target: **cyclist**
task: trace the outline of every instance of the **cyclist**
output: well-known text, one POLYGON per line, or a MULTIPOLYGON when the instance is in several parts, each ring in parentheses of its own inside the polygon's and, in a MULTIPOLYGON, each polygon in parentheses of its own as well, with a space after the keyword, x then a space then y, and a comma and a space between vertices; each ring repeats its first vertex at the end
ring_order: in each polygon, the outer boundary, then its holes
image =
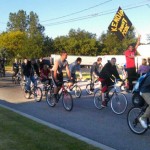
POLYGON ((3 66, 1 58, 0 60, 0 71, 4 70, 3 69, 3 66))
POLYGON ((58 101, 57 96, 58 93, 63 83, 63 69, 66 69, 67 74, 69 79, 71 79, 71 74, 69 68, 68 63, 66 59, 67 59, 67 52, 64 50, 63 50, 60 55, 60 58, 59 59, 55 61, 52 71, 52 79, 54 86, 54 94, 55 102, 56 102, 58 101))
POLYGON ((12 77, 16 77, 16 76, 19 71, 19 63, 17 59, 15 59, 15 62, 13 64, 13 72, 14 72, 12 76, 12 77))
POLYGON ((145 75, 144 79, 145 78, 142 83, 140 87, 140 94, 148 105, 149 105, 146 110, 144 114, 139 118, 139 122, 140 122, 143 128, 147 128, 148 127, 147 122, 147 120, 150 116, 150 72, 149 72, 145 75))
POLYGON ((26 92, 30 92, 30 87, 31 81, 36 87, 37 85, 37 84, 34 74, 36 71, 37 76, 40 76, 39 72, 38 65, 36 64, 34 59, 30 60, 32 61, 28 61, 26 67, 25 65, 24 73, 26 81, 26 92))
POLYGON ((102 58, 100 57, 98 57, 96 62, 94 62, 91 68, 90 72, 91 80, 91 84, 92 82, 90 89, 92 92, 94 89, 94 85, 95 79, 97 79, 98 78, 101 71, 103 67, 102 62, 102 58))
POLYGON ((39 67, 40 71, 43 69, 44 64, 43 60, 44 61, 42 57, 41 57, 38 62, 39 67))
POLYGON ((0 60, 0 72, 2 72, 5 77, 5 60, 6 59, 2 58, 0 60))
POLYGON ((69 90, 71 86, 75 83, 76 79, 76 73, 78 70, 79 74, 81 80, 82 78, 82 76, 80 64, 81 64, 82 60, 80 57, 78 57, 75 62, 74 62, 69 65, 70 73, 71 71, 71 76, 72 80, 71 78, 72 83, 71 81, 69 85, 68 84, 69 88, 69 90))
POLYGON ((50 77, 50 70, 49 70, 47 65, 45 64, 44 63, 43 67, 40 72, 41 82, 43 82, 49 84, 51 83, 51 81, 49 77, 50 77))
POLYGON ((25 58, 24 57, 23 63, 21 65, 21 72, 23 78, 23 73, 26 65, 27 65, 28 60, 25 58))
POLYGON ((101 81, 102 87, 102 91, 101 89, 102 95, 102 107, 106 107, 107 105, 105 98, 105 92, 107 91, 108 87, 109 86, 113 84, 114 78, 115 77, 117 79, 121 80, 119 75, 115 64, 116 64, 116 58, 112 57, 114 58, 110 58, 112 59, 106 63, 101 71, 99 75, 99 81, 101 81))

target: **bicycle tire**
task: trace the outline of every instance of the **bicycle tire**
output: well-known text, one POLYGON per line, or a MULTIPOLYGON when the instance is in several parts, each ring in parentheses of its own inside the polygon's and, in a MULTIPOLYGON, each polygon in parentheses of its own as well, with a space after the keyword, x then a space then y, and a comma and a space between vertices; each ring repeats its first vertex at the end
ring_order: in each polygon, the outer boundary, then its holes
POLYGON ((67 92, 62 93, 62 100, 63 106, 66 111, 71 111, 73 108, 73 100, 72 96, 69 92, 65 91, 67 92))
POLYGON ((128 126, 133 133, 140 135, 145 133, 148 129, 149 128, 145 129, 143 128, 138 120, 139 118, 143 113, 142 114, 142 109, 138 107, 133 107, 128 111, 127 118, 127 122, 128 126))
POLYGON ((126 97, 123 93, 114 93, 111 99, 111 108, 114 113, 118 115, 120 115, 124 113, 127 107, 128 103, 126 97))
POLYGON ((87 94, 88 94, 90 95, 94 93, 90 90, 91 88, 91 83, 90 83, 86 85, 86 90, 87 94))
POLYGON ((43 97, 42 91, 40 87, 34 87, 34 99, 36 102, 40 102, 42 99, 42 95, 43 97))
POLYGON ((103 107, 100 105, 102 105, 102 101, 101 90, 99 89, 97 89, 94 94, 94 104, 97 109, 101 110, 103 107))
POLYGON ((56 105, 54 97, 54 93, 53 95, 51 87, 47 89, 46 96, 46 101, 48 105, 48 106, 53 107, 56 105))
POLYGON ((77 84, 74 88, 76 89, 74 90, 76 98, 80 98, 82 93, 81 89, 77 84))

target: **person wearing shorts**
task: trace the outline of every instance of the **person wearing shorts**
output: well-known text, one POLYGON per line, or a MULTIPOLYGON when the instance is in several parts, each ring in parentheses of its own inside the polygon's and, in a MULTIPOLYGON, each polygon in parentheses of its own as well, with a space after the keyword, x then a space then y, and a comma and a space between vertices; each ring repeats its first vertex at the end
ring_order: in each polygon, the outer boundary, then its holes
POLYGON ((54 94, 55 102, 59 101, 57 99, 57 95, 63 83, 63 69, 66 69, 67 74, 69 79, 71 79, 71 74, 70 72, 68 63, 66 59, 67 59, 67 52, 64 50, 63 50, 60 55, 60 58, 57 60, 56 60, 52 69, 52 79, 54 86, 54 94))
POLYGON ((79 72, 80 79, 82 79, 82 76, 80 64, 81 64, 82 60, 80 57, 78 57, 75 62, 71 63, 69 66, 69 67, 71 74, 71 81, 72 81, 69 86, 70 88, 76 81, 76 72, 79 72))

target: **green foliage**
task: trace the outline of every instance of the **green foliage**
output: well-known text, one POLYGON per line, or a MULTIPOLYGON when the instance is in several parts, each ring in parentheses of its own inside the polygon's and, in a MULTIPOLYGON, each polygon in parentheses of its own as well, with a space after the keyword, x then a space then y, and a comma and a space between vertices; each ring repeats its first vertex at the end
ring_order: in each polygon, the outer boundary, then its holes
POLYGON ((0 37, 1 41, 0 42, 0 47, 5 48, 7 51, 11 56, 12 57, 19 57, 23 58, 24 57, 33 58, 37 58, 41 56, 42 54, 43 45, 44 37, 44 32, 45 28, 39 23, 39 19, 37 14, 32 11, 31 11, 28 16, 25 11, 21 10, 20 10, 16 13, 10 13, 9 17, 9 21, 7 24, 7 30, 8 32, 1 34, 0 37))
POLYGON ((14 57, 18 55, 24 48, 24 41, 26 40, 26 36, 25 32, 17 31, 9 31, 11 32, 2 33, 0 36, 0 48, 3 49, 1 48, 5 49, 10 57, 14 57))
POLYGON ((131 28, 126 37, 121 41, 119 40, 115 34, 110 32, 111 31, 107 31, 106 35, 105 33, 102 33, 102 34, 99 40, 100 42, 101 44, 102 42, 102 49, 101 54, 104 55, 114 55, 123 54, 124 50, 126 50, 129 44, 135 44, 136 40, 134 30, 134 28, 131 28))
POLYGON ((78 29, 77 31, 73 29, 72 28, 69 32, 68 36, 63 36, 55 38, 54 43, 54 47, 56 50, 56 52, 58 52, 63 49, 66 49, 68 53, 68 54, 77 55, 96 55, 98 49, 98 45, 99 45, 96 39, 96 35, 85 31, 86 30, 82 30, 78 29))
MULTIPOLYGON (((102 33, 102 35, 97 40, 96 34, 91 33, 84 30, 78 29, 77 30, 71 29, 68 34, 69 35, 57 37, 55 39, 49 38, 50 37, 44 35, 44 32, 45 28, 39 22, 39 18, 37 14, 32 11, 28 15, 24 10, 20 10, 16 13, 10 13, 9 18, 9 20, 7 24, 7 32, 0 34, 0 49, 4 49, 7 53, 9 58, 18 57, 36 58, 48 56, 51 54, 59 54, 59 52, 63 49, 67 50, 68 54, 73 55, 85 55, 89 56, 106 55, 104 54, 110 55, 123 54, 124 50, 128 47, 129 44, 137 42, 136 41, 135 35, 134 31, 134 28, 131 28, 126 37, 121 42, 116 36, 116 35, 108 31, 106 33, 102 33)), ((150 36, 148 36, 149 42, 150 40, 150 36)))
POLYGON ((6 30, 11 31, 18 31, 18 30, 23 32, 26 31, 27 31, 28 21, 28 17, 25 11, 23 10, 19 10, 18 13, 10 13, 9 16, 9 22, 7 23, 7 27, 8 29, 6 30))

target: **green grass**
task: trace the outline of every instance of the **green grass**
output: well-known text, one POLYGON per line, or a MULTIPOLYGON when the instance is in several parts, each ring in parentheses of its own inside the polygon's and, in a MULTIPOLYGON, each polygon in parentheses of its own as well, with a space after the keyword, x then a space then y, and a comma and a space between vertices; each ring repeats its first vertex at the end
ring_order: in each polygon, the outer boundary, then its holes
POLYGON ((83 142, 69 136, 65 134, 37 123, 33 121, 15 113, 9 110, 0 107, 0 150, 98 150, 98 148, 96 148, 83 142))

